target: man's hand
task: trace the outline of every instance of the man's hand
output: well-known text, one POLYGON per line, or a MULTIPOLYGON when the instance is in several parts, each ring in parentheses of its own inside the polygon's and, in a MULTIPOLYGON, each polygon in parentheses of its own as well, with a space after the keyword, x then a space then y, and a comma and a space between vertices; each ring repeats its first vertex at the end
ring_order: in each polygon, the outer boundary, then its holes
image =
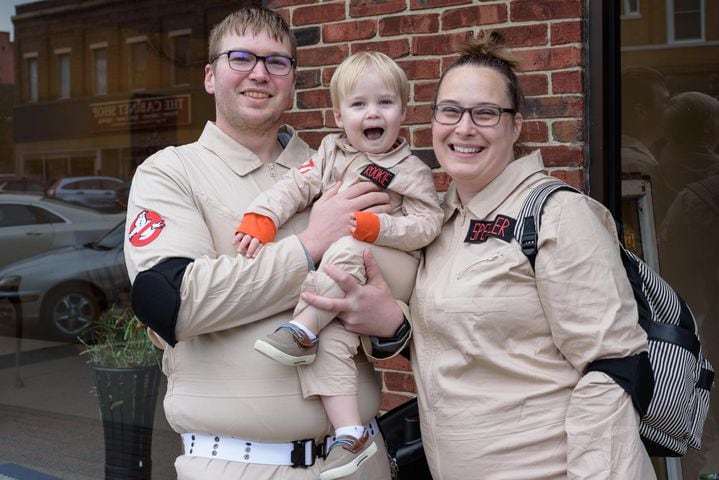
POLYGON ((343 236, 351 235, 350 223, 355 211, 369 211, 375 213, 387 213, 391 211, 388 194, 380 190, 378 186, 370 182, 361 182, 351 186, 342 192, 338 192, 341 184, 339 182, 332 187, 313 205, 307 227, 298 237, 316 264, 329 246, 343 236))
POLYGON ((368 335, 382 337, 392 337, 404 320, 404 315, 392 296, 390 289, 383 277, 379 268, 370 250, 365 250, 363 254, 367 278, 366 285, 360 285, 354 277, 335 265, 326 265, 323 271, 340 286, 345 293, 345 297, 341 298, 326 297, 307 292, 301 294, 302 299, 314 307, 335 312, 339 312, 338 317, 348 331, 362 335, 368 335))

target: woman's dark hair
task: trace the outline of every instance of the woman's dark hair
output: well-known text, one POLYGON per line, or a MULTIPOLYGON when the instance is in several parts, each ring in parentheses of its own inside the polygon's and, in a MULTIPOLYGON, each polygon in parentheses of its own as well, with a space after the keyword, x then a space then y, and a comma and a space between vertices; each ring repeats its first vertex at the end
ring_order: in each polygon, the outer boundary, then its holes
POLYGON ((518 68, 520 61, 504 44, 504 37, 499 32, 488 32, 479 40, 475 42, 469 42, 462 45, 459 52, 460 56, 442 73, 436 88, 433 103, 436 103, 438 91, 446 74, 455 68, 467 65, 472 66, 487 67, 495 70, 505 78, 507 93, 514 110, 518 111, 523 107, 524 97, 514 70, 518 68))

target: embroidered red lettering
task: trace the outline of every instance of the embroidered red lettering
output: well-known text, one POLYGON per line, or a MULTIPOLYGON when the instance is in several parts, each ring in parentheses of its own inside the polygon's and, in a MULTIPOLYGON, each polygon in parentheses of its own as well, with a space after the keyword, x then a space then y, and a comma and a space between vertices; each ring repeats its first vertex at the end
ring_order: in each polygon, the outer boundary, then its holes
POLYGON ((387 188, 395 176, 391 171, 377 165, 370 164, 363 169, 360 174, 363 177, 368 179, 377 185, 383 188, 387 188))
POLYGON ((495 219, 490 221, 476 220, 471 220, 467 234, 464 241, 466 243, 482 243, 493 237, 497 238, 506 242, 511 242, 514 234, 514 227, 516 223, 516 219, 502 215, 498 215, 495 219))
POLYGON ((129 242, 136 247, 142 247, 154 241, 160 234, 166 225, 164 219, 156 212, 148 210, 142 210, 136 217, 132 223, 128 235, 129 242))

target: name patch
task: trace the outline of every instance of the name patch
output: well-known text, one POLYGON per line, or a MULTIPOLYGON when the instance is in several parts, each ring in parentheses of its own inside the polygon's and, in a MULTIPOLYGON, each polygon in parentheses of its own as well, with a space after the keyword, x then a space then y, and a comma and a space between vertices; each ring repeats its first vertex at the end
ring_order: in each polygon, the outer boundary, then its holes
POLYGON ((361 171, 360 175, 368 179, 377 185, 381 187, 386 189, 389 185, 395 176, 395 174, 388 170, 384 168, 373 164, 369 164, 361 171))
POLYGON ((495 237, 509 243, 513 238, 516 219, 502 215, 497 215, 495 219, 491 221, 471 220, 467 234, 464 241, 466 243, 482 243, 491 237, 495 237))

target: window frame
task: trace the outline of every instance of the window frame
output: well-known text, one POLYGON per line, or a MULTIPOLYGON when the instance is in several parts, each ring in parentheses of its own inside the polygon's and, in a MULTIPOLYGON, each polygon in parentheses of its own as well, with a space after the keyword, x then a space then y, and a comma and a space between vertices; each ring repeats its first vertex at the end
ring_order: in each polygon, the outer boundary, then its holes
POLYGON ((192 52, 191 37, 192 30, 188 28, 168 32, 168 36, 170 41, 170 59, 171 69, 170 73, 171 83, 173 87, 187 86, 191 84, 189 68, 191 67, 192 52), (186 39, 187 43, 184 58, 185 62, 180 65, 180 60, 177 49, 177 41, 181 38, 186 39))
POLYGON ((90 45, 90 49, 92 53, 92 75, 93 95, 98 96, 106 95, 109 93, 108 86, 108 42, 99 42, 90 45), (98 62, 98 55, 101 51, 104 55, 104 65, 103 65, 98 62), (102 70, 99 69, 100 64, 103 66, 102 70))
POLYGON ((699 20, 700 36, 696 38, 676 39, 675 20, 676 13, 675 8, 675 4, 676 0, 666 0, 667 37, 667 43, 671 45, 682 44, 686 44, 700 42, 704 42, 706 39, 706 9, 705 0, 699 0, 699 20))
POLYGON ((59 48, 54 50, 55 61, 57 77, 57 99, 67 99, 71 98, 72 87, 71 60, 71 48, 59 48))

